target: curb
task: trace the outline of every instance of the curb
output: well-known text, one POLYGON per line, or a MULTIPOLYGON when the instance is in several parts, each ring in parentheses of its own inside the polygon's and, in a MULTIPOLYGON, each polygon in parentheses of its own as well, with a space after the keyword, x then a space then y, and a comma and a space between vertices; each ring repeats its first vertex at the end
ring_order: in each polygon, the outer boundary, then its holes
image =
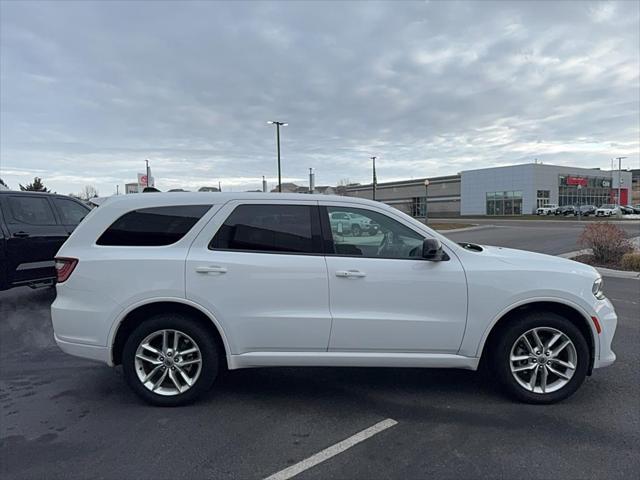
POLYGON ((626 271, 609 269, 601 267, 595 267, 601 275, 611 277, 631 279, 635 279, 640 280, 640 272, 626 271))
MULTIPOLYGON (((460 228, 455 229, 441 230, 435 229, 435 231, 441 234, 446 236, 446 234, 451 233, 478 230, 487 228, 491 227, 495 227, 495 225, 480 225, 476 224, 476 225, 470 227, 460 228)), ((427 227, 431 228, 428 224, 427 227)))
MULTIPOLYGON (((640 272, 629 271, 610 269, 602 267, 594 267, 601 275, 611 277, 633 279, 640 279, 640 272)), ((556 255, 562 258, 571 259, 579 255, 590 254, 592 249, 583 249, 556 255)), ((640 244, 640 237, 635 237, 628 239, 634 244, 640 244)))

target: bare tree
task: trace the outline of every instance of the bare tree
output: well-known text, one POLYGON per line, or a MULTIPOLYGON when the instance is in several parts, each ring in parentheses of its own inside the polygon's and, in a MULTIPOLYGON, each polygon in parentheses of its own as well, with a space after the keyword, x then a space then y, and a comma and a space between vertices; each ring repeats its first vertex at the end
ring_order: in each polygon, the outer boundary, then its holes
POLYGON ((98 190, 92 185, 86 185, 78 195, 81 199, 86 200, 88 200, 92 198, 98 197, 98 190))

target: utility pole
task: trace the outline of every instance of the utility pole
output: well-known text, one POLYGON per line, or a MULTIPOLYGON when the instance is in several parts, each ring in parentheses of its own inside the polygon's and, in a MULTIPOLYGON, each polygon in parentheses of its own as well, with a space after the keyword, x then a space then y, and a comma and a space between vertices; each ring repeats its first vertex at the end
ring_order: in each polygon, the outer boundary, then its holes
POLYGON ((116 195, 119 195, 119 185, 116 185, 116 195))
POLYGON ((221 187, 221 183, 219 180, 218 185, 219 189, 218 187, 219 192, 222 192, 221 187))
POLYGON ((376 191, 377 183, 376 168, 375 161, 377 157, 373 156, 369 158, 372 160, 373 166, 373 173, 372 194, 372 198, 375 202, 376 198, 376 191))
POLYGON ((150 174, 149 163, 148 159, 145 159, 146 167, 146 187, 149 187, 150 185, 150 174))
POLYGON ((266 123, 276 125, 277 152, 278 170, 278 190, 281 194, 282 191, 281 170, 280 142, 280 127, 289 125, 287 123, 276 121, 269 121, 266 123))
POLYGON ((313 168, 309 168, 309 194, 313 194, 315 189, 315 175, 313 171, 313 168))

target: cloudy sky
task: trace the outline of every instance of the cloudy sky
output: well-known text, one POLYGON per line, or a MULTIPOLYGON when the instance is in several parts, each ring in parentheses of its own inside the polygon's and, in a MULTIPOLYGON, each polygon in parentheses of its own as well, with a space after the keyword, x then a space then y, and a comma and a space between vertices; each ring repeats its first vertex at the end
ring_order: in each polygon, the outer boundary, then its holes
POLYGON ((283 179, 305 184, 309 166, 317 170, 317 184, 334 184, 342 179, 370 182, 370 155, 378 156, 378 181, 450 174, 479 167, 538 161, 547 163, 608 168, 612 157, 627 155, 626 166, 640 167, 640 3, 635 1, 603 2, 444 2, 193 2, 21 2, 0 0, 0 176, 13 188, 37 175, 60 193, 78 192, 86 184, 94 184, 103 196, 115 192, 115 186, 133 180, 149 158, 160 189, 181 187, 191 189, 221 181, 224 190, 258 189, 263 174, 276 185, 275 130, 265 122, 272 119, 290 122, 282 131, 283 179))

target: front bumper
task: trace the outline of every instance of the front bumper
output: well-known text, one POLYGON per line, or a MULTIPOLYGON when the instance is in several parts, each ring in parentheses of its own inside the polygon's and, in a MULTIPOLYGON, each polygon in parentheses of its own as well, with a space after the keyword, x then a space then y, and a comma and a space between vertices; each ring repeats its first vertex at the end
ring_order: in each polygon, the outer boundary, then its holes
POLYGON ((611 302, 606 298, 599 302, 596 311, 598 320, 601 326, 602 332, 598 335, 599 345, 599 354, 594 363, 594 368, 601 368, 609 366, 615 362, 616 356, 611 347, 613 338, 617 327, 617 315, 611 302))

